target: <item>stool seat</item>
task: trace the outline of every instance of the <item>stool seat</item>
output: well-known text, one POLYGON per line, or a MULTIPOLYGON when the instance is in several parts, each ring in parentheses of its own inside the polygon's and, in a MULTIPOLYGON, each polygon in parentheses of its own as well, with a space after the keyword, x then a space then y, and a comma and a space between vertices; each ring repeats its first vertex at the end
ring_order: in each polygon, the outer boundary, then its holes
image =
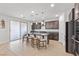
POLYGON ((47 41, 43 39, 42 39, 39 41, 47 41))
POLYGON ((47 47, 47 42, 46 44, 47 41, 43 39, 41 39, 40 41, 39 39, 38 48, 43 47, 47 47))

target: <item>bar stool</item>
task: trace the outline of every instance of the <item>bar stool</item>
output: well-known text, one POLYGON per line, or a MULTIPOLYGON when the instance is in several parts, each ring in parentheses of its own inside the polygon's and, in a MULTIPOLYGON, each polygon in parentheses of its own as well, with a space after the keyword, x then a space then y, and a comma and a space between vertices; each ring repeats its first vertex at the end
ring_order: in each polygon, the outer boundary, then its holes
POLYGON ((24 34, 22 40, 23 43, 24 41, 24 39, 27 38, 27 34, 24 34))
POLYGON ((31 46, 34 47, 34 46, 38 47, 38 39, 35 34, 33 38, 32 36, 31 42, 31 46))
POLYGON ((38 41, 38 49, 42 47, 43 47, 47 48, 47 42, 44 38, 44 36, 41 37, 43 38, 39 38, 38 41))
POLYGON ((38 43, 38 48, 43 47, 47 48, 47 41, 42 39, 43 40, 39 40, 38 43))

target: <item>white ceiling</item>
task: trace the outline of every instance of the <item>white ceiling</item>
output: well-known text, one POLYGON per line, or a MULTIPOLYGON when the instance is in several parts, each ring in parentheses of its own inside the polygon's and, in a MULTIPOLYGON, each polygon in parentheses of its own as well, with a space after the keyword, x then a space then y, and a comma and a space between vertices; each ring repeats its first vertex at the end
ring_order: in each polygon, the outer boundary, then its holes
POLYGON ((0 2, 0 13, 10 16, 15 17, 21 18, 21 15, 23 15, 23 19, 30 20, 31 20, 31 21, 35 19, 36 20, 41 20, 45 19, 43 20, 52 19, 56 19, 56 14, 59 15, 64 12, 70 11, 73 6, 73 3, 53 3, 56 5, 54 7, 50 7, 50 4, 52 3, 3 3, 1 4, 0 2), (34 15, 33 13, 32 15, 31 11, 35 11, 34 15), (44 12, 44 14, 41 13, 44 12))

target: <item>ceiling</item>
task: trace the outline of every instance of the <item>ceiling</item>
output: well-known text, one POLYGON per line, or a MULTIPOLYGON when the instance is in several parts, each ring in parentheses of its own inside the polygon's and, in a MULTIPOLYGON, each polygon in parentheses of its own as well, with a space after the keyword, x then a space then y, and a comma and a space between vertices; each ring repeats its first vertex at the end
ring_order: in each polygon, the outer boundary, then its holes
POLYGON ((57 19, 59 17, 56 17, 56 15, 60 16, 61 13, 65 12, 70 11, 74 4, 72 3, 54 3, 55 6, 54 7, 50 7, 51 3, 0 3, 0 13, 10 16, 24 19, 32 21, 34 20, 38 20, 36 21, 41 20, 53 19, 57 19), (34 11, 34 13, 31 12, 34 11))

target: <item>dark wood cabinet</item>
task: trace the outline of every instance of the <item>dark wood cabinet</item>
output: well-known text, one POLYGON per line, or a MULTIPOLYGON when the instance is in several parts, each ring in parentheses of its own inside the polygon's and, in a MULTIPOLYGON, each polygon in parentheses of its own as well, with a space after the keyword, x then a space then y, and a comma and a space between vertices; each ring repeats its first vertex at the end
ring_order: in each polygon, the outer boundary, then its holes
POLYGON ((79 55, 79 3, 75 3, 74 7, 75 6, 75 8, 73 8, 71 12, 70 11, 69 19, 70 21, 69 20, 67 27, 68 25, 67 29, 68 27, 67 32, 69 33, 66 33, 66 51, 74 54, 75 55, 79 55))
POLYGON ((74 46, 74 53, 75 55, 79 55, 79 3, 75 3, 75 13, 74 26, 74 36, 75 34, 74 44, 75 48, 74 46))
POLYGON ((34 23, 32 25, 32 30, 37 29, 41 29, 41 23, 36 23, 38 24, 34 23))
POLYGON ((45 22, 45 28, 48 29, 59 29, 59 21, 47 21, 49 22, 45 22))
POLYGON ((74 42, 72 39, 72 37, 74 34, 74 16, 75 18, 74 14, 74 10, 76 9, 73 8, 70 13, 69 16, 69 22, 66 22, 66 52, 73 53, 74 51, 73 45, 74 47, 73 43, 74 45, 74 42))
POLYGON ((66 52, 73 53, 73 43, 72 36, 74 35, 73 32, 74 34, 73 27, 73 22, 69 21, 71 22, 66 22, 66 52))
POLYGON ((48 36, 49 41, 50 40, 54 40, 58 41, 59 39, 59 33, 50 33, 48 36))

